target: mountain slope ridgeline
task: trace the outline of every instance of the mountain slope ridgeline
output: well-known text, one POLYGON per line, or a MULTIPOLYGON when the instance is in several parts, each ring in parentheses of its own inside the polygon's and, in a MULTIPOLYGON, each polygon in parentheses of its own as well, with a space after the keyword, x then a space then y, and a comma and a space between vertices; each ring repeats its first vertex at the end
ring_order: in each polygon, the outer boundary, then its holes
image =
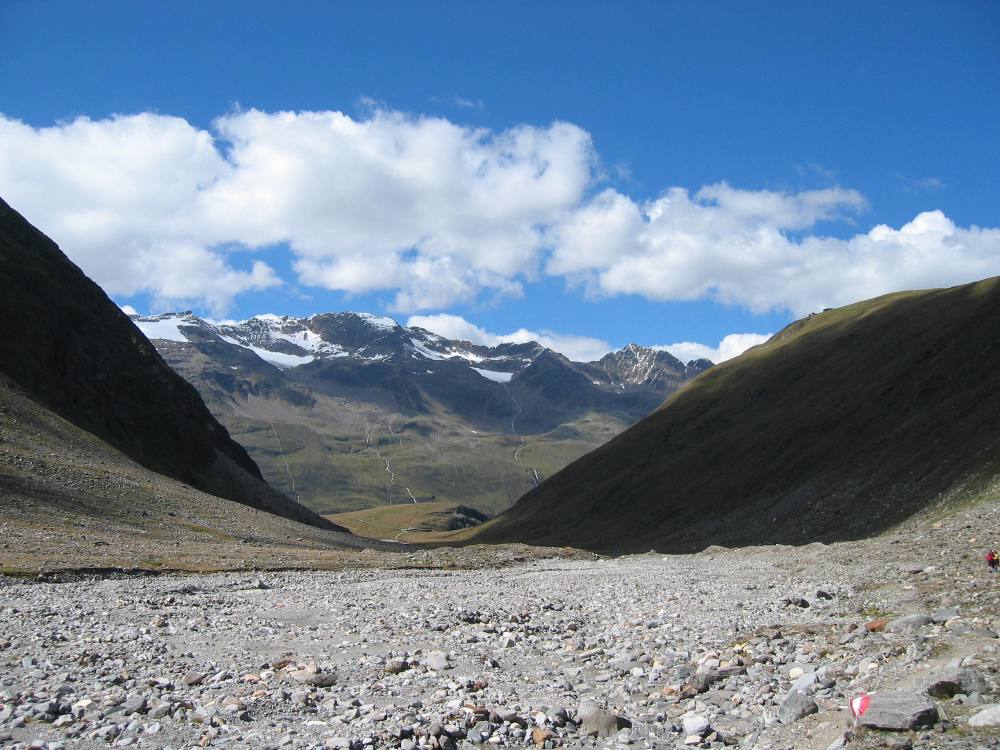
POLYGON ((470 535, 475 542, 519 541, 617 551, 654 549, 675 552, 695 551, 711 545, 796 544, 859 538, 879 532, 916 513, 997 497, 1000 485, 1000 277, 949 289, 895 294, 817 314, 792 324, 766 343, 704 373, 666 401, 662 407, 607 444, 574 462, 520 499, 512 509, 470 535))
MULTIPOLYGON (((4 390, 18 389, 46 409, 109 444, 143 466, 217 496, 325 528, 334 526, 267 485, 250 456, 213 417, 194 388, 175 373, 123 312, 46 237, 0 199, 0 315, 6 332, 0 338, 0 373, 4 390)), ((3 436, 12 445, 19 439, 15 428, 3 436)))

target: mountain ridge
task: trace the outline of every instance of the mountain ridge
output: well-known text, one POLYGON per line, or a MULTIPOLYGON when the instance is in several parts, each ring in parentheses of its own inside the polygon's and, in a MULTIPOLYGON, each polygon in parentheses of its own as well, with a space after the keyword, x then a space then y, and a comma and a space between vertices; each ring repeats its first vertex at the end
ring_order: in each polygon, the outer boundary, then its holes
POLYGON ((684 363, 665 350, 632 343, 590 362, 575 362, 568 357, 535 341, 487 346, 460 339, 449 339, 417 326, 402 326, 389 317, 354 311, 315 313, 305 317, 285 316, 268 313, 255 315, 241 321, 218 321, 200 317, 188 310, 143 316, 135 313, 129 316, 151 340, 190 341, 181 328, 203 340, 204 335, 216 335, 220 340, 248 349, 280 369, 291 369, 319 359, 353 356, 372 362, 408 353, 429 360, 464 360, 474 364, 486 362, 497 369, 471 368, 501 374, 519 372, 518 357, 525 366, 544 351, 550 352, 576 365, 602 370, 611 377, 608 382, 594 384, 622 388, 628 385, 653 384, 662 373, 656 365, 697 374, 715 364, 706 359, 694 359, 684 363), (633 373, 645 368, 641 376, 627 375, 630 364, 633 373), (368 337, 359 329, 367 329, 368 337), (373 338, 372 331, 381 332, 373 338))
POLYGON ((696 359, 686 365, 667 352, 631 345, 590 363, 576 362, 535 342, 482 345, 443 337, 421 328, 401 326, 388 317, 358 312, 319 313, 303 318, 265 314, 242 321, 213 321, 184 312, 132 317, 174 368, 197 387, 217 418, 234 430, 264 469, 268 480, 325 514, 414 499, 456 502, 495 515, 538 481, 653 410, 669 394, 712 365, 696 359), (342 470, 348 478, 334 476, 334 467, 342 470))

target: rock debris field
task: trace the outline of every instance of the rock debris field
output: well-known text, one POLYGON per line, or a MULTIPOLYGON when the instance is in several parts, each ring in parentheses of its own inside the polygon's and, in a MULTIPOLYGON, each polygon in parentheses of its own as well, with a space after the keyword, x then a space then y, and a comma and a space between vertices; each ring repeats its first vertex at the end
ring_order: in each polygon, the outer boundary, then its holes
POLYGON ((643 555, 595 560, 529 560, 511 567, 464 570, 361 569, 332 572, 260 572, 79 579, 55 584, 0 578, 0 746, 22 748, 105 747, 375 748, 538 747, 744 747, 749 748, 1000 747, 999 669, 1000 577, 981 572, 975 548, 955 555, 954 539, 966 532, 954 524, 913 538, 798 548, 715 549, 693 556, 643 555), (864 716, 852 723, 848 702, 870 693, 864 716))

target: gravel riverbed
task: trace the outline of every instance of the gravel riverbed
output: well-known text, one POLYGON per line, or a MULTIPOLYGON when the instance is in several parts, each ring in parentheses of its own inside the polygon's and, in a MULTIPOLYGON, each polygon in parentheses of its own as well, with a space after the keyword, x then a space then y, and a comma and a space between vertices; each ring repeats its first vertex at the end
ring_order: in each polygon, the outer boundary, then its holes
POLYGON ((56 749, 63 747, 433 748, 526 746, 819 748, 838 747, 990 747, 999 745, 989 706, 998 702, 1000 576, 988 577, 971 554, 942 566, 938 549, 949 549, 961 526, 932 529, 919 539, 783 548, 712 550, 693 556, 644 555, 594 560, 529 560, 505 567, 464 570, 361 569, 332 572, 263 572, 92 578, 53 584, 0 578, 0 746, 56 749), (847 701, 872 692, 873 716, 900 711, 894 727, 853 726, 847 701), (954 688, 930 688, 943 680, 952 674, 954 688))

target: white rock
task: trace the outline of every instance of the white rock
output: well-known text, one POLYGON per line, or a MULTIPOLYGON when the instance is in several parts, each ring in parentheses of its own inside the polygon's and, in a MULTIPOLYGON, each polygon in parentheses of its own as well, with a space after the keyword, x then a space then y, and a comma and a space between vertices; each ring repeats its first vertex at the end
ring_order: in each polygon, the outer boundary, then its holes
POLYGON ((994 704, 985 707, 969 718, 969 726, 980 727, 1000 726, 1000 704, 994 704))

